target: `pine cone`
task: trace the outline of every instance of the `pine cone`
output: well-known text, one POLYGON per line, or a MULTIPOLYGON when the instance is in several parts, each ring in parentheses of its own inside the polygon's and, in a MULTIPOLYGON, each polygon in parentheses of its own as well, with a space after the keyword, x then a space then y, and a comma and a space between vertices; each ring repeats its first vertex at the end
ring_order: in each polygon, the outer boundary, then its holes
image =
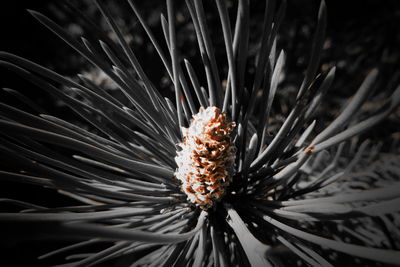
POLYGON ((202 106, 198 114, 194 115, 189 128, 182 128, 183 138, 183 142, 178 145, 183 149, 177 153, 176 160, 178 168, 174 175, 182 182, 181 188, 186 194, 189 201, 206 210, 214 205, 215 202, 221 199, 225 192, 225 188, 230 184, 235 150, 231 140, 230 135, 235 125, 227 121, 226 114, 221 112, 219 108, 213 106, 205 109, 202 106))

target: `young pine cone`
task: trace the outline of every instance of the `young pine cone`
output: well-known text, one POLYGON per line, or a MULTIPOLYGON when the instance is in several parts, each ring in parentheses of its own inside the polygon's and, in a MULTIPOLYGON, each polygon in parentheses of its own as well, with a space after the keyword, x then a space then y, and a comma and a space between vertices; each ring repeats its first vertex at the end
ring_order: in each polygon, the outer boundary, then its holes
POLYGON ((205 210, 213 206, 216 201, 220 200, 231 180, 231 174, 234 161, 235 149, 231 140, 230 135, 235 125, 227 121, 226 114, 221 112, 219 108, 212 106, 205 109, 201 107, 199 113, 193 116, 189 128, 182 128, 183 138, 183 142, 178 144, 183 149, 177 153, 176 160, 178 168, 175 173, 176 178, 181 181, 181 190, 187 195, 187 199, 191 202, 205 210))

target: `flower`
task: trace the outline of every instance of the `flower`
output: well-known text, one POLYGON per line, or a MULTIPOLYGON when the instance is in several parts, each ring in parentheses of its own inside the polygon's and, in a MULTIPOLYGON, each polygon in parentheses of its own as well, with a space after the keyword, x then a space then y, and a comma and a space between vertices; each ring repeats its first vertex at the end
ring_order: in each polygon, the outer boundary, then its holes
MULTIPOLYGON (((334 251, 391 264, 400 262, 400 251, 345 242, 326 232, 325 221, 335 223, 351 218, 385 215, 398 210, 400 184, 396 181, 390 186, 347 193, 324 191, 347 175, 362 175, 353 171, 369 144, 363 142, 345 167, 337 163, 347 142, 380 122, 396 108, 400 100, 400 87, 396 89, 377 113, 361 120, 356 116, 367 97, 378 74, 377 70, 371 70, 352 99, 345 105, 338 116, 321 131, 316 134, 316 108, 334 80, 335 67, 317 77, 326 21, 326 6, 321 3, 309 64, 293 105, 284 120, 272 122, 270 114, 285 61, 284 51, 276 52, 277 33, 285 10, 285 2, 281 2, 275 14, 275 1, 268 1, 255 66, 255 73, 251 88, 245 87, 250 29, 249 1, 239 1, 235 30, 231 29, 226 3, 222 0, 216 0, 226 50, 228 70, 226 83, 222 83, 211 40, 202 1, 186 1, 196 34, 207 82, 206 91, 200 85, 197 72, 187 59, 183 70, 176 41, 174 0, 167 0, 168 19, 161 18, 168 50, 167 57, 133 2, 129 0, 130 6, 150 38, 174 85, 175 103, 161 94, 147 76, 108 8, 102 1, 95 1, 107 22, 118 45, 105 34, 99 45, 84 39, 80 43, 51 20, 38 12, 31 11, 32 15, 108 76, 125 97, 118 100, 99 85, 83 78, 78 82, 23 58, 4 52, 0 52, 0 65, 13 71, 62 101, 97 132, 93 132, 48 114, 37 116, 5 104, 0 104, 1 149, 3 161, 10 166, 0 172, 1 179, 33 184, 53 189, 84 204, 51 208, 11 199, 2 200, 23 208, 18 213, 0 213, 0 223, 15 225, 24 230, 23 238, 55 238, 78 241, 73 244, 42 255, 42 259, 83 247, 106 243, 107 247, 96 253, 71 255, 68 262, 74 266, 90 266, 131 254, 135 265, 142 266, 269 266, 285 261, 285 256, 279 256, 278 244, 282 244, 310 265, 331 265, 323 253, 334 251), (272 125, 278 130, 270 132, 272 125)), ((16 233, 8 230, 2 240, 15 240, 16 233)))

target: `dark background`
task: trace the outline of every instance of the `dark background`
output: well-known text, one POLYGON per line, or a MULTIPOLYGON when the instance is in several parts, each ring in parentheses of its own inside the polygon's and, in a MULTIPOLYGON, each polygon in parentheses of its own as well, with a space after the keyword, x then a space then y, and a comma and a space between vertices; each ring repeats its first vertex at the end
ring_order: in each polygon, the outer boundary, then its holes
MULTIPOLYGON (((333 108, 337 103, 335 99, 349 96, 355 91, 365 75, 372 67, 379 67, 381 72, 377 94, 381 91, 391 91, 394 84, 398 84, 399 66, 398 68, 400 40, 400 1, 361 0, 349 1, 327 0, 328 14, 328 26, 327 37, 331 45, 324 51, 322 62, 330 66, 335 64, 339 67, 334 87, 330 93, 332 97, 326 104, 333 108)), ((0 10, 0 50, 13 53, 54 69, 65 75, 71 75, 89 67, 78 56, 59 39, 34 19, 25 9, 31 9, 42 12, 54 19, 52 5, 53 1, 36 1, 3 1, 0 10)), ((281 28, 281 41, 280 47, 286 50, 288 57, 287 71, 293 75, 288 77, 289 82, 298 82, 306 66, 311 40, 311 34, 315 26, 318 11, 319 1, 309 0, 289 0, 284 23, 281 28)), ((35 257, 65 244, 64 243, 44 242, 32 242, 1 244, 0 266, 35 266, 41 264, 47 265, 51 262, 38 262, 35 257)), ((54 100, 30 84, 7 70, 0 69, 0 88, 7 87, 18 90, 55 115, 66 117, 73 116, 66 110, 57 106, 54 100)), ((1 182, 0 187, 1 197, 7 197, 33 201, 37 204, 50 206, 69 205, 73 202, 49 190, 42 189, 39 192, 35 186, 17 185, 1 182)), ((155 62, 147 59, 152 56, 150 51, 138 47, 138 56, 142 58, 144 68, 154 80, 160 80, 163 73, 153 67, 155 62)), ((394 119, 381 128, 372 132, 371 137, 381 140, 385 140, 399 129, 400 123, 394 119)), ((258 8, 259 3, 251 0, 254 27, 257 31, 262 22, 263 8, 258 8)), ((152 12, 159 12, 160 1, 137 1, 148 16, 152 12)), ((14 99, 0 90, 0 101, 15 104, 14 99)), ((124 1, 114 1, 114 3, 125 3, 124 1)), ((62 19, 60 24, 67 24, 62 19)), ((142 34, 140 29, 137 34, 142 34)))
MULTIPOLYGON (((400 38, 400 2, 395 0, 380 1, 376 0, 356 0, 352 1, 338 0, 327 0, 328 18, 327 38, 331 39, 331 48, 325 52, 323 62, 347 60, 350 52, 348 46, 358 46, 359 51, 351 51, 352 55, 363 54, 369 58, 363 62, 365 68, 380 64, 384 51, 388 51, 390 55, 397 58, 399 50, 400 38)), ((59 39, 34 19, 25 9, 31 9, 42 12, 51 18, 55 18, 54 9, 50 7, 60 1, 36 0, 34 1, 3 1, 0 11, 0 34, 1 38, 0 50, 14 53, 50 67, 54 68, 64 74, 76 73, 76 69, 71 69, 71 58, 77 55, 59 39)), ((295 40, 291 42, 282 41, 281 48, 286 49, 290 61, 296 59, 290 58, 293 51, 307 55, 311 40, 309 31, 314 29, 320 0, 288 0, 285 19, 280 31, 283 40, 290 39, 295 40), (295 39, 291 31, 296 31, 295 39)), ((251 1, 252 21, 261 26, 263 13, 263 1, 251 1)), ((146 15, 160 12, 160 1, 136 1, 146 15)), ((8 75, 1 75, 1 85, 19 87, 18 79, 8 75)), ((112 1, 111 2, 127 6, 124 0, 112 1)), ((125 13, 133 15, 128 9, 125 13)), ((142 34, 141 30, 134 33, 142 34)), ((66 22, 58 20, 62 24, 66 22)), ((147 61, 142 62, 145 66, 147 61)), ((139 24, 135 29, 140 28, 139 24)), ((342 69, 339 64, 338 69, 342 69)), ((175 1, 179 3, 183 1, 175 1)))

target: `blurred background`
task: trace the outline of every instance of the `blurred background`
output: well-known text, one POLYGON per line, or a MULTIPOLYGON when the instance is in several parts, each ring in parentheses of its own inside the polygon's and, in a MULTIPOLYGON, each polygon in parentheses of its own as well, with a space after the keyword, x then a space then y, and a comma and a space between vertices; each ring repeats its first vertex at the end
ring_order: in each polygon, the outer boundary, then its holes
MULTIPOLYGON (((328 20, 326 38, 321 63, 321 73, 333 66, 337 66, 337 76, 321 110, 321 117, 330 121, 349 97, 356 91, 367 73, 373 68, 378 68, 380 72, 379 77, 371 97, 371 104, 363 106, 367 113, 375 111, 375 104, 379 104, 400 82, 400 2, 396 0, 381 1, 377 0, 326 0, 328 11, 328 20)), ((25 9, 31 9, 43 13, 56 21, 78 39, 83 35, 95 42, 95 36, 81 25, 81 18, 73 11, 64 7, 65 1, 34 0, 36 1, 3 1, 0 10, 0 50, 10 52, 34 61, 72 78, 78 73, 91 77, 112 91, 114 85, 62 41, 33 18, 25 9)), ((286 53, 285 75, 278 89, 278 99, 275 104, 275 113, 284 115, 292 104, 291 100, 302 80, 307 66, 313 33, 316 27, 319 0, 288 0, 285 18, 280 30, 277 50, 284 49, 286 53)), ((171 93, 169 80, 165 78, 165 71, 160 60, 152 47, 139 23, 124 0, 109 1, 111 11, 118 19, 118 23, 125 28, 125 34, 146 72, 155 85, 167 96, 171 93)), ((71 121, 78 120, 65 106, 11 72, 0 69, 0 88, 10 88, 18 91, 42 107, 44 111, 71 121)), ((0 266, 10 266, 1 263, 12 261, 14 266, 34 266, 47 265, 52 263, 36 261, 37 256, 64 244, 52 242, 29 242, 14 244, 1 244, 1 249, 0 266)), ((75 202, 49 190, 3 182, 0 185, 0 197, 15 198, 49 206, 70 205, 75 202)), ((190 59, 196 68, 201 63, 198 56, 197 45, 191 22, 183 1, 177 1, 177 33, 179 49, 182 56, 190 59)), ((400 134, 400 114, 399 110, 378 127, 362 136, 381 143, 383 151, 387 153, 398 153, 398 142, 400 134)), ((220 26, 214 2, 207 0, 205 6, 221 72, 226 74, 226 60, 220 26)), ((250 81, 255 52, 258 48, 257 41, 261 34, 262 20, 264 13, 264 1, 250 1, 251 9, 250 59, 248 63, 250 81)), ((160 24, 160 12, 166 13, 165 6, 159 1, 136 1, 143 15, 164 48, 163 35, 160 24)), ((92 2, 86 1, 71 1, 77 6, 78 10, 97 23, 99 27, 109 34, 107 25, 92 2)), ((0 89, 0 101, 16 105, 20 105, 13 95, 0 89)), ((236 1, 229 1, 231 20, 235 18, 235 9, 236 1)), ((10 207, 1 207, 2 211, 10 207)))

